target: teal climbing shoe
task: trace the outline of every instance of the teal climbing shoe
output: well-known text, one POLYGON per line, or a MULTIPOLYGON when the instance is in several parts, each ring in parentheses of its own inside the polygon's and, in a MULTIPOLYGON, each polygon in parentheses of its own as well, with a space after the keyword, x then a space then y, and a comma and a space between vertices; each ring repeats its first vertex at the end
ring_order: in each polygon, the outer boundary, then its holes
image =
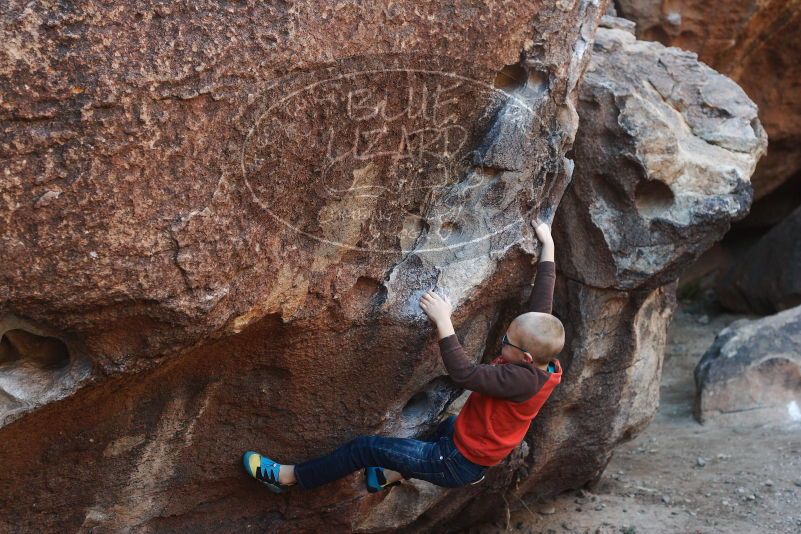
POLYGON ((273 492, 278 493, 284 492, 291 485, 286 485, 279 483, 279 473, 280 465, 272 460, 253 451, 248 451, 243 454, 243 462, 245 469, 251 477, 255 478, 273 492))
POLYGON ((399 485, 402 482, 398 481, 388 484, 382 467, 366 467, 364 473, 367 490, 371 493, 375 493, 388 488, 399 485))

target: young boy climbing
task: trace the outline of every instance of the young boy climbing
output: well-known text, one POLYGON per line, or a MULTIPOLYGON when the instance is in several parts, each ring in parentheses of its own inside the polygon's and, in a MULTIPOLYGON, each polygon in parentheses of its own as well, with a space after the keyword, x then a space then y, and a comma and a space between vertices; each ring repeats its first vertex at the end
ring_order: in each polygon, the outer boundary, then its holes
POLYGON ((315 488, 343 477, 363 467, 368 491, 374 492, 399 483, 402 478, 418 478, 444 487, 457 487, 480 482, 487 468, 498 464, 522 441, 532 420, 561 380, 562 370, 559 361, 554 358, 564 346, 564 327, 551 313, 555 276, 554 245, 548 224, 536 221, 534 230, 543 247, 530 300, 530 311, 517 316, 510 324, 502 340, 502 353, 489 364, 475 364, 468 359, 455 333, 451 318, 452 307, 448 298, 429 291, 420 298, 420 306, 436 327, 441 356, 448 373, 456 385, 472 391, 459 414, 445 419, 438 427, 433 437, 426 441, 373 435, 357 437, 329 454, 297 465, 280 464, 251 450, 244 453, 243 462, 247 472, 274 492, 282 492, 294 483, 305 489, 315 488))

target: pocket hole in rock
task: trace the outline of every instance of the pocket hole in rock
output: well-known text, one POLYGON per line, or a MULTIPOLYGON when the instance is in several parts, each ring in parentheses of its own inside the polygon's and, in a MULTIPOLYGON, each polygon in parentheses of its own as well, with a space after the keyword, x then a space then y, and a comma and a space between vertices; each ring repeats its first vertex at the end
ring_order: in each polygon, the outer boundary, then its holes
POLYGON ((0 366, 10 362, 16 362, 21 365, 27 363, 31 364, 40 369, 55 370, 68 366, 70 359, 69 352, 65 344, 57 338, 37 335, 20 329, 14 329, 5 332, 0 339, 0 366))
POLYGON ((594 192, 601 200, 605 202, 612 208, 619 211, 625 211, 630 208, 631 202, 622 186, 617 183, 613 177, 603 174, 596 174, 592 176, 591 182, 594 192))
POLYGON ((495 177, 499 175, 502 171, 499 169, 483 166, 474 167, 477 171, 481 172, 484 176, 489 177, 495 177))
POLYGON ((90 375, 92 366, 90 360, 85 357, 76 357, 65 342, 34 325, 30 325, 21 319, 8 316, 0 321, 0 426, 7 424, 33 409, 69 395, 74 392, 77 385, 90 375))
POLYGON ((525 69, 519 64, 505 65, 496 75, 493 84, 495 88, 508 91, 525 86, 528 76, 525 69))
POLYGON ((658 215, 667 210, 672 206, 674 199, 674 195, 670 188, 662 182, 655 180, 645 180, 638 183, 635 190, 635 202, 637 210, 640 214, 646 217, 652 217, 658 215))
POLYGON ((422 414, 428 411, 428 396, 425 391, 421 391, 412 396, 412 397, 403 408, 402 415, 405 418, 410 418, 417 419, 422 414))
POLYGON ((459 224, 455 222, 446 221, 442 224, 439 231, 440 237, 447 242, 452 242, 458 239, 462 234, 462 230, 459 224))
POLYGON ((549 81, 548 75, 540 71, 535 70, 531 70, 528 74, 526 84, 528 88, 537 91, 538 93, 542 93, 546 91, 548 87, 549 81))
POLYGON ((647 28, 643 33, 643 35, 640 39, 647 41, 655 41, 659 42, 665 46, 672 46, 671 38, 665 30, 664 28, 658 25, 647 28))
POLYGON ((545 73, 534 69, 528 70, 519 64, 505 65, 501 70, 497 72, 493 84, 495 88, 503 91, 510 92, 525 87, 538 93, 542 93, 548 89, 549 76, 545 73))
POLYGON ((408 436, 420 435, 428 431, 430 426, 436 425, 440 413, 461 393, 458 389, 454 387, 450 379, 446 376, 440 376, 430 381, 419 391, 412 396, 401 410, 401 427, 403 435, 408 436))

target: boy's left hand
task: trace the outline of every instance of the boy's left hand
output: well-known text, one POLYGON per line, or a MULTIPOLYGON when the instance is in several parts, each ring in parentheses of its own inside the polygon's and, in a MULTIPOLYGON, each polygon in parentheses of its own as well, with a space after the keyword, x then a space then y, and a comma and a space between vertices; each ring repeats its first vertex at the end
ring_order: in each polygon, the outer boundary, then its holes
POLYGON ((553 240, 551 233, 551 229, 548 224, 537 217, 537 218, 532 219, 531 223, 534 228, 536 236, 540 242, 545 243, 552 242, 553 240))
POLYGON ((437 326, 444 321, 449 321, 452 311, 452 306, 450 301, 447 296, 443 297, 433 291, 428 291, 420 298, 420 306, 432 322, 437 326))

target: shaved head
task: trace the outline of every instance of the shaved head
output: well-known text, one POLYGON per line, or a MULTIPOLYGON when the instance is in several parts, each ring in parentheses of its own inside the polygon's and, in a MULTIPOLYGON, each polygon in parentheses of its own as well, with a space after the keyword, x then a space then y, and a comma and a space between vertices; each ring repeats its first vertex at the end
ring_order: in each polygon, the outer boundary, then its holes
POLYGON ((514 344, 524 348, 531 354, 537 364, 546 364, 563 349, 565 338, 565 333, 563 325, 559 319, 550 314, 538 312, 529 312, 517 316, 511 323, 507 331, 510 341, 514 344))

